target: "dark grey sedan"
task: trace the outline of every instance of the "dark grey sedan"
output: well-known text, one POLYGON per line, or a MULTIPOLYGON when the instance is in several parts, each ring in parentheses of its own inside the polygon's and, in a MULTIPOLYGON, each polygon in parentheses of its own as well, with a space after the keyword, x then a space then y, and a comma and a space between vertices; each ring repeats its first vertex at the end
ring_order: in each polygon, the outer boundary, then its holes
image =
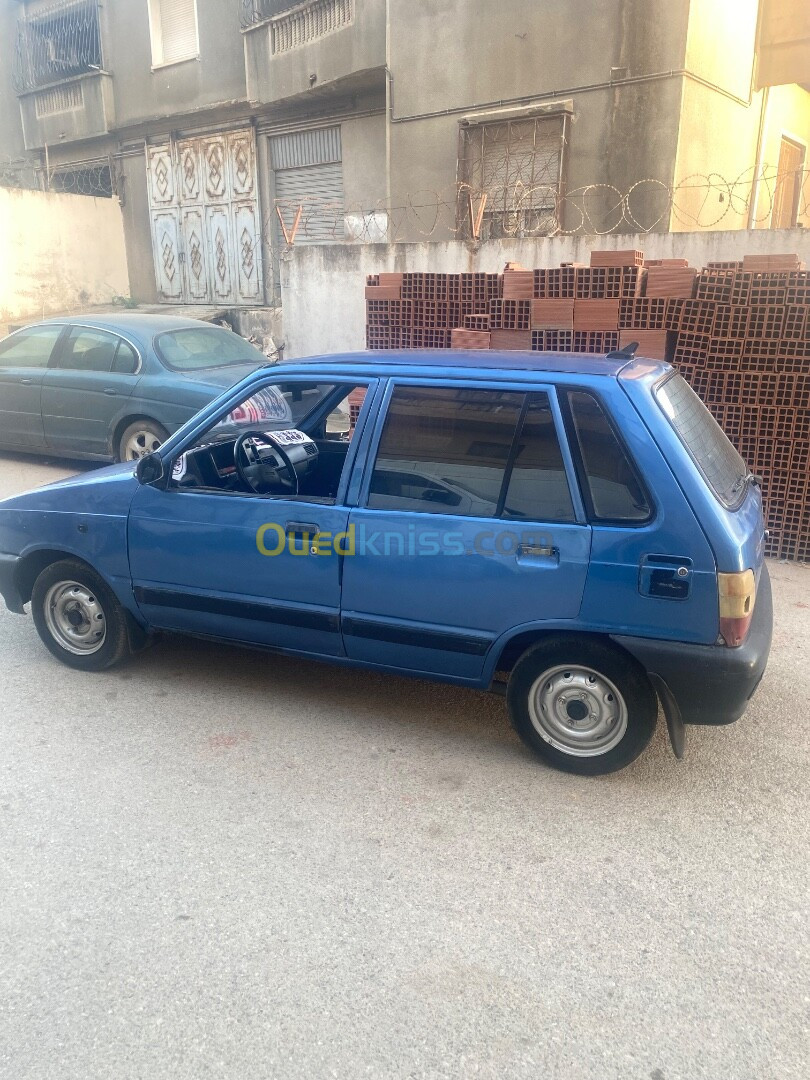
POLYGON ((227 329, 196 320, 168 316, 131 313, 96 317, 78 316, 45 321, 25 328, 0 341, 0 448, 81 458, 134 460, 153 451, 197 411, 250 372, 267 363, 267 358, 246 340, 227 329))

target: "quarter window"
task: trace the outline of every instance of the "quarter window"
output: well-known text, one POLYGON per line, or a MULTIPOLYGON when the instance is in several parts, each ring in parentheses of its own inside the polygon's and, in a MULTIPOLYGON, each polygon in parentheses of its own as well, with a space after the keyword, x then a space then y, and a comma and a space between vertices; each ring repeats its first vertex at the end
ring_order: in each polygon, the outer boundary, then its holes
POLYGON ((368 507, 491 518, 500 516, 539 520, 573 520, 571 500, 546 394, 527 395, 523 392, 433 387, 397 387, 392 396, 371 481, 368 507))
POLYGON ((586 392, 569 392, 568 396, 576 439, 584 471, 586 501, 589 505, 589 516, 595 521, 639 523, 648 520, 651 515, 651 508, 635 468, 624 450, 598 401, 586 392))
POLYGON ((137 372, 139 364, 139 357, 133 348, 126 341, 120 340, 113 364, 112 370, 117 373, 124 374, 133 374, 137 372))
POLYGON ((63 329, 63 326, 50 325, 45 327, 30 328, 17 333, 0 342, 0 366, 12 366, 28 368, 43 368, 47 367, 53 348, 63 329))

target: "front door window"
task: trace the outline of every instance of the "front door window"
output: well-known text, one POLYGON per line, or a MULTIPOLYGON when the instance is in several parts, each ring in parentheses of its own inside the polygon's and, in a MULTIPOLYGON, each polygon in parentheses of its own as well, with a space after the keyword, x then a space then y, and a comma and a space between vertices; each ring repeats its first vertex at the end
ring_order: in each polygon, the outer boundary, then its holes
POLYGON ((249 494, 289 498, 331 504, 335 503, 354 429, 351 423, 349 398, 358 391, 358 383, 289 381, 269 384, 247 396, 207 430, 173 465, 171 485, 183 489, 232 494, 249 494))

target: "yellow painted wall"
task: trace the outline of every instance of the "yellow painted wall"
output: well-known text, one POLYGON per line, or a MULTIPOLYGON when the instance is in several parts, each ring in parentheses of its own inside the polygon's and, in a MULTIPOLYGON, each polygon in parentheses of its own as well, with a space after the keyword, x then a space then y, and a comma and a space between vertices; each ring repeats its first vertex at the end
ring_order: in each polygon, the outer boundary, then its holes
POLYGON ((762 178, 758 186, 755 208, 755 227, 770 227, 774 188, 781 140, 783 136, 805 147, 805 160, 802 193, 800 199, 799 223, 810 228, 810 138, 810 93, 796 84, 772 86, 768 92, 762 147, 762 178))
POLYGON ((73 310, 95 304, 109 303, 114 295, 129 295, 121 211, 117 200, 0 187, 0 322, 73 310))
MULTIPOLYGON (((795 84, 755 91, 755 52, 758 4, 755 0, 692 0, 687 38, 686 75, 684 82, 673 188, 672 231, 688 231, 694 229, 725 230, 747 228, 753 198, 755 227, 769 227, 773 190, 779 156, 779 141, 783 133, 805 144, 810 136, 810 94, 795 84), (762 127, 762 143, 758 159, 759 128, 762 127)), ((810 181, 805 180, 804 208, 810 200, 810 181)), ((799 221, 809 223, 806 212, 799 221)))

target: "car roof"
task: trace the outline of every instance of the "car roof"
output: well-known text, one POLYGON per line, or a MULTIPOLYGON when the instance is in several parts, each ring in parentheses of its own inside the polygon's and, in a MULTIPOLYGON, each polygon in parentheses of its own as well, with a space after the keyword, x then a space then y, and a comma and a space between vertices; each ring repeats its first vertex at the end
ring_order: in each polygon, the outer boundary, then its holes
MULTIPOLYGON (((308 365, 364 366, 406 369, 417 369, 435 376, 458 377, 471 370, 490 373, 504 372, 511 373, 525 371, 543 373, 575 374, 615 377, 633 361, 629 356, 609 356, 579 353, 531 352, 484 350, 437 350, 423 350, 377 351, 323 355, 283 361, 283 365, 301 364, 308 365)), ((662 371, 668 367, 661 362, 662 371)))
POLYGON ((102 313, 96 314, 91 312, 83 315, 75 315, 60 317, 54 317, 32 325, 63 324, 88 326, 107 330, 134 333, 146 339, 150 339, 159 333, 173 330, 206 327, 220 329, 214 324, 201 320, 169 315, 131 312, 123 313, 102 313))

